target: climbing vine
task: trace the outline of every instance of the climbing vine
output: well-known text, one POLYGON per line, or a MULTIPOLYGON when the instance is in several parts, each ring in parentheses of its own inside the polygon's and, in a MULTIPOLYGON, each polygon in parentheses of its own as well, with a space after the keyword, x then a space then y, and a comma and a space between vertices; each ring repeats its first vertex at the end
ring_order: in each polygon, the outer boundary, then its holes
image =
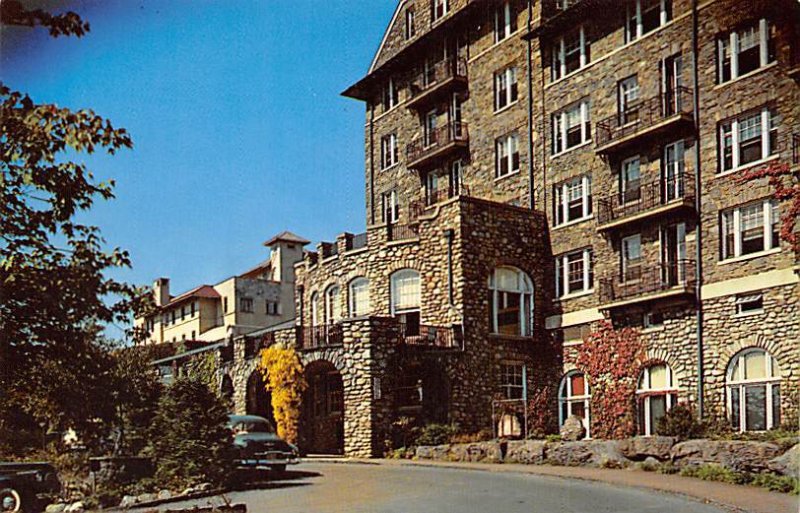
POLYGON ((274 344, 263 350, 258 368, 262 375, 266 388, 271 394, 271 402, 277 425, 278 435, 291 443, 296 443, 298 438, 298 428, 301 412, 302 396, 307 386, 300 358, 294 349, 278 344, 274 344))
POLYGON ((577 363, 585 372, 589 381, 591 392, 591 402, 592 434, 595 438, 606 439, 617 439, 633 436, 636 430, 635 394, 639 370, 645 354, 644 347, 636 330, 629 328, 615 329, 610 322, 604 321, 585 340, 579 348, 577 363))
POLYGON ((779 202, 789 202, 789 209, 781 216, 781 223, 780 238, 788 243, 796 254, 800 254, 800 233, 795 229, 797 220, 800 216, 800 176, 797 172, 793 172, 789 164, 782 162, 776 162, 764 167, 759 167, 744 171, 738 178, 739 183, 750 181, 762 178, 768 178, 768 183, 773 189, 773 198, 779 202))

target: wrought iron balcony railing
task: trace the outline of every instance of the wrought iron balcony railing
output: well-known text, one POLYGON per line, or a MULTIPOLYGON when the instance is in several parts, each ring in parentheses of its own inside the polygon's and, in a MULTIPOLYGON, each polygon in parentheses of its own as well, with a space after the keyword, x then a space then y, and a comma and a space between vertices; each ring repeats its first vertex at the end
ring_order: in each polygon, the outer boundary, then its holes
POLYGON ((400 322, 400 337, 401 343, 410 346, 444 349, 461 349, 463 346, 463 337, 461 327, 456 325, 448 326, 438 326, 400 322))
POLYGON ((680 292, 690 292, 695 284, 695 260, 677 260, 679 261, 650 265, 639 262, 627 265, 625 271, 599 279, 600 291, 599 289, 601 303, 613 306, 614 302, 626 302, 637 298, 646 299, 663 292, 673 291, 680 292))
POLYGON ((419 237, 419 228, 418 224, 395 224, 389 223, 387 226, 387 241, 398 241, 415 239, 419 237))
POLYGON ((665 177, 659 180, 642 184, 638 180, 627 183, 625 190, 602 198, 597 199, 598 224, 602 226, 628 219, 643 217, 645 214, 659 212, 663 207, 687 205, 692 205, 695 197, 695 190, 693 177, 687 172, 670 177, 665 177))
POLYGON ((407 165, 410 169, 422 166, 434 159, 442 156, 447 153, 450 149, 466 145, 469 139, 468 124, 461 122, 450 122, 445 125, 439 127, 425 134, 424 136, 413 141, 406 147, 407 165))
POLYGON ((329 325, 305 326, 299 331, 301 331, 299 339, 301 349, 315 349, 336 346, 341 346, 343 343, 343 330, 341 324, 327 324, 329 325))
POLYGON ((448 58, 431 65, 414 77, 411 82, 409 88, 410 93, 409 104, 410 109, 418 107, 424 103, 427 97, 432 97, 434 93, 441 92, 446 89, 448 84, 456 85, 461 84, 466 84, 467 78, 467 59, 458 57, 460 58, 448 58))
POLYGON ((692 120, 694 102, 692 89, 680 86, 673 91, 666 92, 631 104, 623 111, 597 122, 596 127, 597 151, 605 152, 622 143, 630 140, 639 135, 649 134, 657 128, 667 128, 668 121, 692 120))

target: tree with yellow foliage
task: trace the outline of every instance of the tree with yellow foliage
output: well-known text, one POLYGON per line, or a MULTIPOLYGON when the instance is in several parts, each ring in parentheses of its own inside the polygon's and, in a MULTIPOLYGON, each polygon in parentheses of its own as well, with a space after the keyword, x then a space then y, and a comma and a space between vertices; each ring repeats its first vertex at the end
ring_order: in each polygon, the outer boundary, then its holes
POLYGON ((296 443, 298 438, 298 426, 301 412, 302 396, 307 387, 302 365, 297 352, 292 348, 277 343, 262 350, 258 368, 262 375, 266 388, 271 394, 271 402, 277 426, 278 435, 291 443, 296 443))

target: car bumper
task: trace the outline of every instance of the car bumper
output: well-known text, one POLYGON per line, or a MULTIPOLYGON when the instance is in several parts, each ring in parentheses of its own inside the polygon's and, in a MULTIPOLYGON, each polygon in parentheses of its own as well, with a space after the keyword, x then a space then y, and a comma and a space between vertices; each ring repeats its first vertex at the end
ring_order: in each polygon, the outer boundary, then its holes
POLYGON ((294 465, 300 463, 300 459, 290 454, 270 454, 268 455, 234 460, 237 468, 263 468, 281 465, 294 465))

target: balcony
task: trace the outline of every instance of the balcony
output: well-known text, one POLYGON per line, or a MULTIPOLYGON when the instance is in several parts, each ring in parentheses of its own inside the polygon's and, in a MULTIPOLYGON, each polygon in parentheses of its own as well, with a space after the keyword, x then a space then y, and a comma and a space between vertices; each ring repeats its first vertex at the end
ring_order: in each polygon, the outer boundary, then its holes
POLYGON ((443 126, 439 127, 428 133, 423 137, 411 142, 406 149, 407 167, 411 169, 421 169, 433 166, 443 159, 467 147, 469 139, 468 127, 466 123, 460 122, 451 122, 443 126))
POLYGON ((329 325, 323 325, 304 327, 300 330, 300 334, 299 341, 301 350, 313 350, 341 346, 343 345, 343 330, 341 324, 333 324, 329 325))
POLYGON ((631 104, 625 111, 600 121, 596 125, 596 135, 597 141, 595 151, 599 154, 609 154, 622 151, 630 146, 641 144, 649 139, 667 136, 671 139, 675 139, 693 130, 693 110, 694 102, 692 89, 680 86, 676 91, 664 93, 631 104))
POLYGON ((445 326, 435 326, 400 322, 400 340, 403 345, 410 347, 414 347, 428 349, 452 349, 459 350, 463 349, 463 335, 461 326, 457 325, 445 326))
POLYGON ((687 173, 683 173, 674 177, 662 179, 641 185, 638 181, 628 183, 625 191, 598 199, 597 204, 598 224, 597 231, 603 231, 663 215, 673 214, 681 210, 690 210, 694 208, 695 198, 695 190, 693 176, 687 173))
POLYGON ((469 196, 469 191, 466 186, 460 185, 457 189, 450 186, 446 188, 426 193, 425 198, 411 202, 409 208, 409 214, 411 218, 416 219, 428 209, 433 207, 438 204, 459 196, 469 196))
POLYGON ((390 223, 386 225, 387 231, 387 241, 393 242, 394 241, 404 241, 415 240, 419 238, 419 228, 418 224, 396 224, 390 223))
POLYGON ((556 33, 575 26, 595 15, 603 8, 614 3, 610 0, 551 0, 547 2, 542 2, 542 19, 531 28, 530 32, 523 36, 528 39, 544 35, 556 33))
POLYGON ((412 79, 409 89, 410 95, 407 105, 409 109, 418 110, 425 110, 434 103, 445 95, 458 91, 465 90, 467 86, 467 61, 463 58, 449 58, 441 61, 431 66, 412 79))
POLYGON ((599 279, 600 309, 607 310, 636 303, 661 299, 694 296, 695 276, 695 260, 679 260, 674 262, 649 265, 645 263, 629 264, 625 272, 599 279))

